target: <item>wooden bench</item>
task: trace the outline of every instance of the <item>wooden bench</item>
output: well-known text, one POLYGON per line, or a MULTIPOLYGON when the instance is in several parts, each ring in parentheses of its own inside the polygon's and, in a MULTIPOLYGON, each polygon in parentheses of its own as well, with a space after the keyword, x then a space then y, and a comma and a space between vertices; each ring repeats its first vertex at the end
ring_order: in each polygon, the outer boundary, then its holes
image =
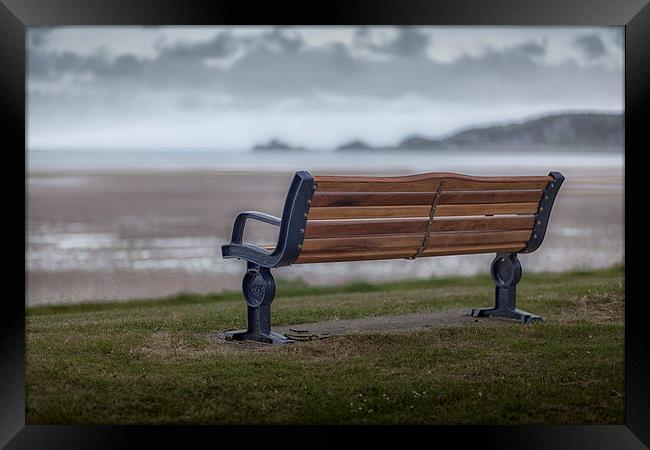
POLYGON ((242 212, 235 218, 231 242, 222 246, 223 258, 235 258, 247 261, 247 269, 242 286, 248 312, 248 329, 226 334, 231 339, 278 343, 290 342, 288 338, 271 330, 270 311, 276 288, 270 268, 296 264, 374 260, 482 253, 497 253, 490 270, 496 287, 494 308, 472 309, 471 316, 495 316, 517 319, 527 323, 541 318, 516 308, 516 287, 523 271, 516 255, 535 251, 543 241, 555 197, 564 179, 560 173, 552 172, 546 176, 477 177, 451 173, 430 173, 399 177, 315 176, 301 170, 295 174, 285 202, 282 218, 255 211, 242 212), (245 224, 249 218, 280 227, 278 241, 274 246, 258 246, 242 242, 245 224))

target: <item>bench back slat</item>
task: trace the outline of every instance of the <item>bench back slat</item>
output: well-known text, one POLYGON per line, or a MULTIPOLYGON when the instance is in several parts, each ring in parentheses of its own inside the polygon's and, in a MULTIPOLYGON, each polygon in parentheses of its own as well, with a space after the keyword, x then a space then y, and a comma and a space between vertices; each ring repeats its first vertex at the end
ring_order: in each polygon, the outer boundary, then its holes
POLYGON ((441 181, 445 180, 444 191, 481 190, 502 190, 543 189, 553 177, 547 176, 479 177, 468 176, 459 174, 439 172, 400 177, 368 177, 346 176, 315 176, 314 180, 318 191, 331 192, 436 192, 441 181))
MULTIPOLYGON (((390 235, 358 236, 352 237, 342 237, 319 239, 309 239, 304 241, 302 251, 304 253, 323 251, 346 251, 397 248, 416 250, 422 245, 422 234, 392 234, 390 235)), ((513 243, 526 241, 530 238, 531 230, 514 230, 512 231, 484 231, 440 232, 431 233, 426 248, 443 247, 458 245, 490 244, 495 243, 513 243)))
MULTIPOLYGON (((381 249, 379 250, 345 251, 343 252, 325 252, 303 253, 297 259, 296 263, 342 262, 347 261, 377 260, 386 259, 408 258, 413 255, 413 251, 409 249, 381 249)), ((525 247, 526 242, 518 242, 520 243, 469 245, 431 248, 423 251, 421 256, 434 256, 500 252, 513 252, 518 251, 525 247)))
MULTIPOLYGON (((426 229, 427 220, 423 218, 410 219, 360 220, 328 220, 308 221, 308 226, 305 235, 305 239, 314 239, 334 237, 373 235, 380 234, 397 234, 418 233, 422 236, 426 229)), ((434 219, 431 231, 464 231, 511 230, 532 229, 535 219, 533 215, 528 216, 494 217, 438 218, 434 219)))
MULTIPOLYGON (((426 205, 420 206, 374 206, 352 207, 315 207, 310 209, 309 219, 313 220, 326 219, 384 218, 428 217, 431 207, 426 205)), ((455 216, 465 216, 511 214, 533 214, 537 212, 538 203, 498 203, 494 204, 438 205, 436 212, 436 217, 455 216)))
MULTIPOLYGON (((312 207, 338 207, 361 206, 391 206, 424 205, 430 206, 436 193, 421 192, 338 192, 316 191, 312 199, 312 207)), ((485 203, 538 202, 542 192, 539 188, 531 190, 497 190, 475 191, 443 191, 438 205, 457 204, 481 204, 485 203)))

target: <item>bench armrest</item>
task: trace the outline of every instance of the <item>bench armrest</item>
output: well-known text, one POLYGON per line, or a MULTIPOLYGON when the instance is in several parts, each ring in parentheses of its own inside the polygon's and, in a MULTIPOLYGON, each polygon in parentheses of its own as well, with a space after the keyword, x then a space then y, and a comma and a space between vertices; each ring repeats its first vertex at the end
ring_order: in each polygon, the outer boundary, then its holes
POLYGON ((315 188, 313 176, 306 172, 297 172, 288 191, 283 210, 282 219, 258 211, 246 211, 239 214, 234 221, 231 243, 221 245, 223 258, 235 258, 245 260, 251 264, 269 268, 289 265, 297 259, 300 253, 304 236, 304 231, 306 227, 309 207, 315 188), (279 228, 278 241, 273 251, 268 250, 254 245, 242 243, 245 224, 249 218, 280 227, 279 228))
POLYGON ((237 216, 234 222, 231 240, 231 244, 242 244, 243 235, 247 219, 252 219, 280 227, 281 222, 280 218, 262 212, 254 211, 244 211, 237 216))

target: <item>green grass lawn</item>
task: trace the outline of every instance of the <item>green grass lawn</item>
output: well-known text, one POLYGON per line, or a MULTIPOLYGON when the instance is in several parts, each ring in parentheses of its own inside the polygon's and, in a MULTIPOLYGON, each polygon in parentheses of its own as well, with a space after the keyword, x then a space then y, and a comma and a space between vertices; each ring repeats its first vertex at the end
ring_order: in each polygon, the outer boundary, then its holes
MULTIPOLYGON (((203 296, 187 294, 165 299, 117 303, 35 307, 27 310, 27 424, 302 423, 306 424, 373 423, 469 424, 623 424, 624 388, 624 272, 621 266, 609 270, 555 274, 525 274, 518 288, 518 307, 544 317, 544 324, 496 323, 484 327, 482 323, 388 334, 355 334, 282 346, 252 345, 220 341, 214 337, 217 331, 244 327, 245 307, 239 292, 203 296)), ((280 280, 272 316, 275 325, 486 306, 493 304, 493 284, 488 276, 374 284, 359 283, 326 289, 280 280)))

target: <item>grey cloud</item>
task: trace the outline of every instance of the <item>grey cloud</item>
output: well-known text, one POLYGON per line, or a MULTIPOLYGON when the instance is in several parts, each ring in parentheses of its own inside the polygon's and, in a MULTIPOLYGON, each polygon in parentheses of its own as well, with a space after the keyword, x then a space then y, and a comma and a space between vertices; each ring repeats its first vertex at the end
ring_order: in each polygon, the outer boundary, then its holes
POLYGON ((616 28, 612 31, 614 43, 619 47, 623 47, 624 43, 624 35, 623 30, 619 28, 616 28))
POLYGON ((420 55, 426 51, 428 47, 430 36, 413 28, 403 28, 400 31, 396 39, 388 43, 384 46, 384 50, 393 55, 416 56, 420 55))
POLYGON ((46 42, 47 36, 51 33, 53 29, 48 27, 30 27, 28 31, 28 42, 29 46, 34 48, 42 46, 46 42))
POLYGON ((266 40, 267 43, 278 46, 280 51, 287 52, 295 52, 299 50, 304 46, 304 42, 298 34, 292 36, 290 33, 290 28, 282 27, 277 27, 267 34, 263 35, 262 39, 266 40))
POLYGON ((176 100, 176 106, 182 109, 187 110, 198 110, 206 108, 206 102, 202 99, 194 95, 186 95, 181 97, 177 102, 176 100))
POLYGON ((49 53, 44 50, 36 49, 38 50, 30 49, 28 56, 28 68, 30 78, 48 78, 55 79, 59 78, 66 73, 81 73, 90 69, 94 71, 98 69, 99 65, 104 63, 99 57, 93 56, 82 56, 68 51, 64 52, 49 53))
POLYGON ((229 56, 238 50, 243 42, 233 37, 231 33, 226 32, 216 34, 212 39, 206 42, 196 43, 179 43, 165 48, 164 44, 159 44, 161 51, 160 58, 215 58, 229 56))
POLYGON ((28 55, 28 68, 30 78, 56 79, 67 73, 78 74, 90 73, 96 76, 105 77, 130 77, 138 74, 142 69, 143 61, 130 54, 121 55, 111 62, 105 54, 98 53, 93 55, 84 56, 69 52, 48 53, 40 50, 31 50, 28 55))
POLYGON ((160 53, 158 59, 188 59, 223 58, 228 57, 241 50, 246 50, 258 46, 263 46, 276 51, 291 53, 300 50, 304 44, 302 39, 298 34, 292 35, 289 27, 277 27, 272 30, 255 37, 236 37, 230 32, 220 32, 207 42, 189 43, 178 43, 171 45, 166 45, 164 39, 155 44, 160 53))
POLYGON ((598 34, 593 33, 577 37, 574 42, 589 58, 593 59, 597 59, 606 54, 606 49, 604 44, 601 38, 598 34))
POLYGON ((142 69, 142 65, 141 60, 132 55, 120 55, 113 63, 103 67, 107 74, 120 77, 127 77, 136 75, 140 73, 142 69))
POLYGON ((522 43, 501 49, 490 48, 482 54, 477 56, 473 56, 465 55, 457 60, 454 64, 458 72, 462 74, 470 73, 474 71, 480 71, 482 77, 489 79, 494 76, 498 76, 505 80, 510 78, 517 83, 521 76, 536 76, 540 71, 544 72, 551 69, 542 62, 538 57, 543 56, 546 51, 545 44, 541 44, 531 41, 522 43))
POLYGON ((542 56, 546 54, 546 41, 539 43, 532 41, 528 41, 516 47, 523 52, 531 56, 542 56))
MULTIPOLYGON (((220 32, 208 41, 195 43, 179 43, 169 44, 162 38, 154 44, 159 53, 155 58, 139 58, 131 54, 123 54, 112 60, 105 52, 91 55, 80 55, 69 52, 48 52, 44 49, 34 48, 29 52, 30 76, 36 79, 41 78, 55 79, 67 73, 75 74, 91 73, 97 77, 108 79, 140 76, 159 87, 187 86, 193 83, 200 85, 208 85, 219 79, 219 69, 210 68, 205 65, 205 60, 230 57, 242 49, 263 60, 285 54, 290 55, 301 49, 305 45, 300 35, 293 35, 285 28, 277 28, 256 37, 235 37, 229 32, 220 32)), ((131 78, 133 82, 144 81, 131 78)))
MULTIPOLYGON (((431 60, 423 50, 426 39, 417 29, 403 28, 394 39, 377 46, 388 54, 399 50, 411 56, 408 60, 393 57, 386 60, 374 61, 355 57, 350 48, 342 43, 311 47, 285 29, 276 29, 257 36, 237 37, 227 32, 221 33, 208 41, 192 44, 161 45, 159 56, 147 59, 125 54, 113 60, 102 54, 83 56, 68 52, 48 53, 43 49, 29 52, 30 78, 58 78, 64 73, 92 72, 95 76, 93 91, 115 92, 148 91, 151 99, 161 98, 168 92, 175 98, 187 95, 175 105, 186 109, 219 108, 221 104, 207 99, 220 95, 233 97, 236 101, 228 107, 255 108, 255 104, 271 104, 289 98, 309 103, 318 94, 343 97, 362 96, 381 99, 389 99, 411 94, 424 99, 451 101, 470 98, 477 102, 502 101, 509 98, 521 101, 548 100, 559 96, 589 99, 603 84, 621 77, 620 71, 606 68, 584 67, 571 60, 559 65, 546 65, 542 57, 546 52, 546 42, 527 41, 502 49, 490 49, 477 56, 466 55, 448 64, 431 60), (232 55, 240 49, 246 50, 228 68, 210 67, 203 63, 205 59, 232 55)), ((359 31, 355 45, 362 41, 364 31, 359 31)))
POLYGON ((360 47, 369 49, 375 52, 400 57, 415 57, 423 55, 430 44, 431 39, 430 35, 421 31, 416 28, 405 27, 398 29, 398 35, 394 39, 379 43, 373 42, 368 28, 361 28, 356 31, 354 38, 355 44, 360 47))

